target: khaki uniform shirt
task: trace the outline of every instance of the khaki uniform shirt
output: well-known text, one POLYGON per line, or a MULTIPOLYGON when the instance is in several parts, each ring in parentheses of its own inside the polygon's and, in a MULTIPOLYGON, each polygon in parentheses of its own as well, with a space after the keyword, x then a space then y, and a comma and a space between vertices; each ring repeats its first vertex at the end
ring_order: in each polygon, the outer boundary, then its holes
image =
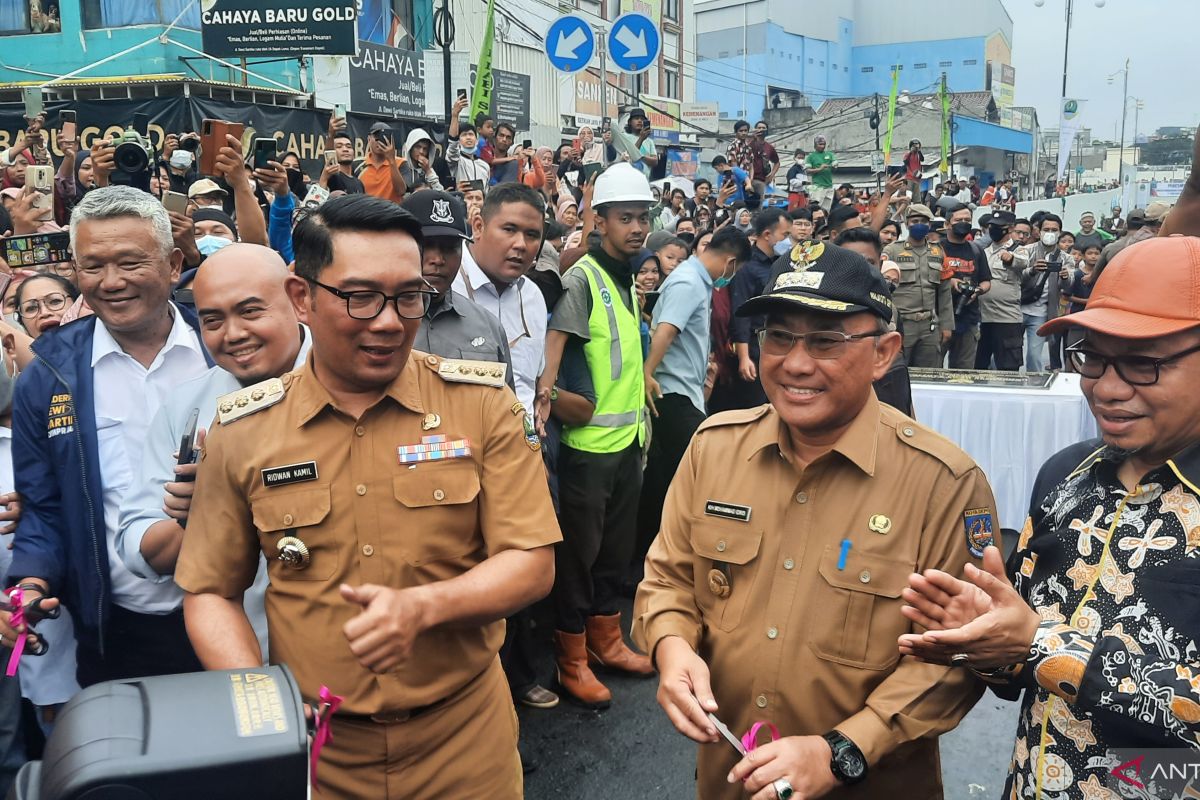
POLYGON ((898 315, 902 320, 935 323, 943 330, 954 330, 953 301, 950 282, 945 263, 945 252, 940 244, 924 242, 919 246, 910 241, 892 243, 885 248, 883 258, 896 262, 901 272, 901 279, 892 296, 898 315))
MULTIPOLYGON (((942 797, 936 736, 953 728, 980 696, 981 687, 967 671, 900 658, 897 638, 915 629, 899 611, 909 574, 933 567, 961 576, 963 565, 998 532, 991 489, 978 466, 953 444, 872 397, 831 451, 801 471, 793 456, 786 428, 771 406, 716 415, 701 425, 681 463, 666 499, 660 532, 649 553, 635 604, 634 638, 649 654, 666 635, 683 637, 709 665, 719 717, 739 736, 758 720, 776 723, 782 735, 819 735, 837 728, 861 749, 870 765, 867 780, 854 787, 835 790, 828 798, 942 797)), ((743 789, 724 780, 739 756, 723 742, 699 748, 698 783, 700 798, 745 798, 743 789)))
POLYGON ((391 672, 378 676, 360 665, 350 650, 342 627, 361 610, 339 596, 339 585, 371 583, 397 589, 453 579, 500 551, 535 549, 561 540, 540 458, 523 430, 524 411, 509 388, 445 382, 438 374, 441 358, 416 352, 381 400, 356 420, 340 412, 313 372, 311 357, 302 369, 284 377, 286 396, 275 405, 226 424, 213 424, 202 453, 193 507, 175 578, 186 591, 234 597, 251 585, 261 552, 267 556, 270 583, 266 597, 271 663, 286 663, 296 675, 304 697, 314 698, 323 684, 344 697, 343 712, 369 714, 420 708, 452 695, 494 662, 505 633, 502 619, 482 626, 445 626, 418 636, 410 658, 391 672), (398 448, 420 444, 423 437, 444 434, 456 455, 402 465, 398 448), (312 557, 306 568, 296 570, 279 561, 277 544, 284 535, 302 539, 312 557), (264 472, 281 466, 314 464, 308 480, 264 486, 264 472))

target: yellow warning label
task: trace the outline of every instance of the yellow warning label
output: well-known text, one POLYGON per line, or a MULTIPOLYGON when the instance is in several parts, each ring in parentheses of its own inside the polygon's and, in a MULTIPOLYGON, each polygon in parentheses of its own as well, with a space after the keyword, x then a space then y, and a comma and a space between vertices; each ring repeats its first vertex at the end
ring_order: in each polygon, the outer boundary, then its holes
POLYGON ((288 732, 288 722, 284 713, 281 693, 274 677, 263 673, 236 673, 230 675, 233 705, 239 737, 249 737, 288 732))

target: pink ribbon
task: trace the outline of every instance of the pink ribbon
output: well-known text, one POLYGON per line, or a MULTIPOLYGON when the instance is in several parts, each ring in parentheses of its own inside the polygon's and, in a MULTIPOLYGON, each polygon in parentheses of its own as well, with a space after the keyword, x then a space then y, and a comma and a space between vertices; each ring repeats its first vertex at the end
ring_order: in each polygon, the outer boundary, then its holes
MULTIPOLYGON (((12 608, 10 623, 11 628, 21 630, 24 626, 23 589, 13 588, 8 593, 9 601, 12 608)), ((27 632, 22 631, 17 637, 13 647, 5 673, 7 677, 12 677, 16 674, 20 659, 25 648, 28 636, 27 632)))
POLYGON ((322 685, 319 692, 319 704, 314 713, 315 727, 310 758, 310 776, 313 789, 319 790, 317 772, 320 753, 324 746, 332 740, 331 721, 332 716, 338 710, 344 699, 343 697, 335 694, 326 686, 322 685))
POLYGON ((773 723, 760 721, 753 724, 749 731, 743 735, 741 741, 744 747, 747 752, 753 751, 758 746, 758 734, 764 727, 768 729, 771 735, 771 740, 776 742, 780 737, 780 733, 777 727, 773 723))

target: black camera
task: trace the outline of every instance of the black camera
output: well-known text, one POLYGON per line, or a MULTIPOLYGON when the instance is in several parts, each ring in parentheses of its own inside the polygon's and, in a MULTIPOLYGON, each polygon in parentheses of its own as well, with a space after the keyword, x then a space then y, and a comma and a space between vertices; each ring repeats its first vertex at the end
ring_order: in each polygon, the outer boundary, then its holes
POLYGON ((200 149, 201 142, 199 136, 193 133, 186 132, 180 135, 179 140, 178 148, 187 151, 194 153, 200 149))
POLYGON ((148 141, 139 133, 130 127, 112 141, 115 148, 114 159, 115 168, 110 177, 110 182, 115 185, 129 185, 147 192, 150 192, 151 163, 153 159, 153 151, 148 141))
POLYGON ((960 279, 958 288, 959 296, 955 305, 954 312, 956 317, 962 316, 967 306, 978 293, 979 288, 974 282, 969 279, 960 279))

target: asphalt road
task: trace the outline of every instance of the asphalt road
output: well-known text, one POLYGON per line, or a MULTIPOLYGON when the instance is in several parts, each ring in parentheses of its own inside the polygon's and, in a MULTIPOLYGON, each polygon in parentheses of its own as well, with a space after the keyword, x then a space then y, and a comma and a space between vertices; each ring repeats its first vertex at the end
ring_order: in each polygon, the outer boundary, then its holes
MULTIPOLYGON (((613 705, 604 712, 589 711, 564 700, 552 710, 519 709, 523 750, 533 756, 538 768, 526 776, 526 797, 530 800, 654 800, 695 798, 695 745, 678 734, 655 702, 657 680, 605 674, 601 676, 614 695, 613 705)), ((946 800, 1000 799, 1015 734, 1017 704, 1005 702, 987 692, 958 728, 943 738, 941 748, 946 800)), ((541 629, 537 638, 545 648, 543 660, 548 682, 554 673, 547 630, 541 629)), ((629 615, 627 607, 623 617, 627 629, 629 615)))

